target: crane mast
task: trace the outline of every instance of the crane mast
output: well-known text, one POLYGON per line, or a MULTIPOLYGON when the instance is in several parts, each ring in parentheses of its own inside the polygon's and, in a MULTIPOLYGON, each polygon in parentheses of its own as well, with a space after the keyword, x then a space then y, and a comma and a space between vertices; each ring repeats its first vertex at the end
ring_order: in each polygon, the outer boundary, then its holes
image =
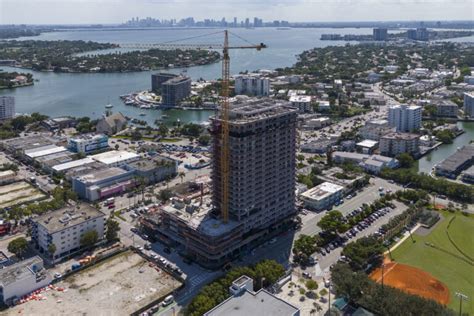
POLYGON ((221 181, 221 214, 223 222, 227 224, 229 217, 229 172, 230 174, 229 165, 230 154, 229 141, 229 92, 230 70, 229 42, 228 44, 228 31, 225 30, 223 53, 222 72, 221 106, 221 149, 220 153, 221 181))

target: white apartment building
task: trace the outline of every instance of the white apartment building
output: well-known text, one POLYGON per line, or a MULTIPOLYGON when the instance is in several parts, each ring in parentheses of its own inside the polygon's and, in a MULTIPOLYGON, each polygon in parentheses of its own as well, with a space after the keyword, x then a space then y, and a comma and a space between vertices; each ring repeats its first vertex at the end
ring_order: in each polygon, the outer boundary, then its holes
POLYGON ((59 261, 66 256, 75 252, 81 249, 80 239, 87 232, 93 230, 97 232, 99 241, 104 238, 105 214, 85 204, 80 204, 79 208, 75 207, 67 207, 41 216, 33 219, 32 232, 32 240, 38 249, 47 255, 49 255, 48 247, 53 243, 57 250, 50 256, 55 262, 59 261))
POLYGON ((0 270, 0 302, 6 305, 13 305, 17 300, 26 295, 50 284, 52 279, 49 273, 44 268, 43 261, 38 255, 6 267, 0 270))
POLYGON ((329 182, 325 182, 321 184, 308 190, 300 195, 300 198, 303 202, 306 207, 313 210, 320 211, 331 208, 336 202, 342 199, 343 195, 344 187, 329 182))
POLYGON ((464 111, 465 115, 472 118, 473 116, 474 118, 474 93, 465 93, 464 96, 464 111))
POLYGON ((419 135, 407 133, 392 133, 382 136, 379 143, 379 149, 381 154, 387 156, 396 156, 402 153, 409 153, 415 156, 419 154, 419 135))
POLYGON ((15 114, 15 100, 13 96, 0 96, 0 121, 13 118, 15 114))
POLYGON ((238 95, 242 94, 246 95, 255 96, 268 96, 270 92, 270 83, 268 78, 264 78, 257 74, 251 74, 247 75, 239 75, 235 77, 235 93, 238 95))
POLYGON ((366 122, 365 126, 362 127, 359 132, 362 138, 368 140, 370 140, 379 141, 381 136, 385 135, 391 132, 395 131, 395 129, 394 128, 389 126, 389 124, 388 120, 371 120, 366 122))
POLYGON ((313 110, 311 104, 311 96, 301 95, 293 95, 295 96, 291 96, 289 100, 292 106, 295 107, 299 109, 299 113, 309 113, 313 112, 313 110))
POLYGON ((389 107, 388 119, 390 127, 395 127, 397 132, 412 132, 421 128, 422 116, 422 107, 418 106, 410 106, 403 104, 389 107))

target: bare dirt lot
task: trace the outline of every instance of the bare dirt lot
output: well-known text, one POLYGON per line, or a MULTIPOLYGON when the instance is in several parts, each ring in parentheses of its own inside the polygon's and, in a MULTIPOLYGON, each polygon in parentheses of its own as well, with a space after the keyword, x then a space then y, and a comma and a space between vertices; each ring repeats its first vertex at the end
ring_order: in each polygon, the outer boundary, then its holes
POLYGON ((32 301, 16 306, 8 311, 8 315, 115 315, 128 315, 180 287, 180 282, 162 271, 151 266, 150 263, 137 254, 127 251, 106 260, 75 274, 56 284, 57 287, 62 287, 65 291, 49 291, 42 294, 47 299, 32 301))

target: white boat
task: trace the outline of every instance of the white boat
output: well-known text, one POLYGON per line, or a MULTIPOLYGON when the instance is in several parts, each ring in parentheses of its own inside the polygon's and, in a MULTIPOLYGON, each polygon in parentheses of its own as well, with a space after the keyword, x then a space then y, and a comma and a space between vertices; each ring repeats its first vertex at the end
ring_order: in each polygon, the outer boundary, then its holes
POLYGON ((165 114, 161 116, 163 119, 166 118, 170 117, 169 116, 165 114))
POLYGON ((142 112, 138 115, 142 116, 146 116, 146 113, 142 112))
POLYGON ((105 108, 109 109, 114 107, 113 106, 113 105, 109 103, 110 104, 105 105, 105 108))

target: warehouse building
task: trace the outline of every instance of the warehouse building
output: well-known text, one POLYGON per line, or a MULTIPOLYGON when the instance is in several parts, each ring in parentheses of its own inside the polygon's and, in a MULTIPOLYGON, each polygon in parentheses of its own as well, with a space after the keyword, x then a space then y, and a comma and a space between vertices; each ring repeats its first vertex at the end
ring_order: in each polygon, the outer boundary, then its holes
POLYGON ((454 179, 464 170, 470 167, 474 162, 474 144, 466 145, 444 160, 440 163, 435 166, 435 171, 436 175, 454 179))
POLYGON ((126 151, 110 151, 90 156, 90 157, 96 161, 104 164, 110 167, 120 167, 132 162, 140 159, 140 156, 138 154, 126 151))
POLYGON ((134 172, 115 167, 111 167, 102 169, 95 172, 82 175, 72 178, 72 190, 77 193, 79 197, 88 201, 95 201, 109 197, 118 194, 122 193, 135 186, 134 176, 134 172))

